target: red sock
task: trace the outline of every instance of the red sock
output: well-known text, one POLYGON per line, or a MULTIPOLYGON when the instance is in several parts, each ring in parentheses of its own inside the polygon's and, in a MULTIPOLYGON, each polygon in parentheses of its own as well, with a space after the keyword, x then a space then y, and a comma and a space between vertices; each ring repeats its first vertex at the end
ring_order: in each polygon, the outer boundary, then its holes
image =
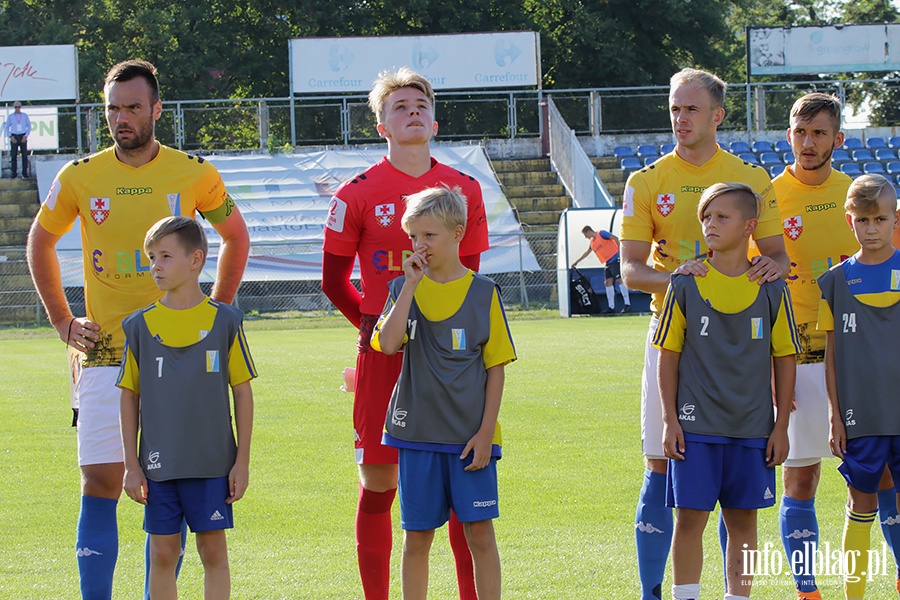
POLYGON ((450 544, 454 557, 456 569, 460 600, 478 600, 475 587, 473 561, 464 532, 463 525, 458 519, 455 512, 451 511, 448 526, 448 532, 450 544))
POLYGON ((360 484, 360 492, 356 520, 356 534, 358 562, 365 600, 387 600, 389 593, 390 569, 390 560, 392 545, 391 507, 396 493, 396 489, 383 492, 376 492, 363 488, 360 484))

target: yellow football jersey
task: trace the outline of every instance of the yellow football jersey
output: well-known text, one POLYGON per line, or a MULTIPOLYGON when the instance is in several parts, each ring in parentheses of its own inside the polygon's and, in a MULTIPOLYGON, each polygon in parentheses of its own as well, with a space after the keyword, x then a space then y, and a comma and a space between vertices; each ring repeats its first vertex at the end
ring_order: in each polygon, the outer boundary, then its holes
MULTIPOLYGON (((775 193, 767 174, 762 168, 750 164, 720 148, 713 157, 702 166, 696 166, 682 160, 674 151, 651 165, 631 174, 626 185, 623 202, 622 240, 653 242, 652 258, 654 269, 671 273, 682 263, 688 260, 706 258, 708 251, 697 214, 700 197, 705 189, 716 183, 727 182, 739 182, 747 184, 764 198, 764 205, 754 237, 760 239, 782 234, 775 193)), ((653 294, 652 310, 658 315, 661 308, 663 294, 653 294)))
POLYGON ((51 234, 62 235, 71 229, 76 218, 81 217, 86 316, 100 326, 100 341, 82 360, 85 367, 118 365, 122 357, 124 338, 121 321, 135 311, 150 304, 162 296, 149 273, 149 261, 143 253, 143 240, 148 229, 160 219, 173 215, 193 217, 199 210, 214 224, 225 220, 232 210, 233 204, 215 167, 203 159, 160 145, 160 152, 151 162, 136 169, 117 160, 113 146, 87 158, 70 162, 59 172, 38 214, 38 222, 51 234))

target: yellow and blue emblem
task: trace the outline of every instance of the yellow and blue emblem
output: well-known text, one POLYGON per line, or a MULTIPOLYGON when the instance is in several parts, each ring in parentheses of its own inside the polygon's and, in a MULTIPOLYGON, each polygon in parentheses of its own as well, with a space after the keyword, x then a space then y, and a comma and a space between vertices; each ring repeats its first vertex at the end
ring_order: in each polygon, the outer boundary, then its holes
POLYGON ((216 373, 220 372, 220 368, 219 351, 215 350, 211 350, 206 352, 206 369, 208 373, 216 373))
POLYGON ((452 329, 452 350, 462 350, 466 349, 465 329, 452 329))
POLYGON ((751 339, 763 339, 763 318, 756 317, 751 319, 751 339))

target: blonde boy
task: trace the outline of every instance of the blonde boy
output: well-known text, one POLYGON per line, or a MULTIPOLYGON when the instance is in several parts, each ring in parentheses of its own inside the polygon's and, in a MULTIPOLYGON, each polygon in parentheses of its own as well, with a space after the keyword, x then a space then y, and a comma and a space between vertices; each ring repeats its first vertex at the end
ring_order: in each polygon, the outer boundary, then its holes
POLYGON ((854 557, 845 576, 845 594, 848 599, 863 598, 867 576, 871 526, 877 515, 879 482, 887 465, 895 482, 900 481, 900 413, 897 408, 896 391, 900 385, 900 375, 896 368, 896 357, 900 349, 900 254, 892 245, 892 236, 898 225, 896 193, 890 181, 879 175, 864 175, 850 184, 845 205, 846 219, 859 244, 859 251, 817 279, 822 292, 817 327, 826 331, 825 374, 830 407, 832 454, 844 460, 838 469, 847 481, 849 497, 843 543, 844 555, 854 557))
POLYGON ((399 484, 402 526, 405 533, 402 567, 403 594, 404 600, 425 600, 428 583, 428 556, 435 529, 447 522, 451 508, 462 523, 475 566, 475 585, 479 600, 500 599, 500 563, 491 520, 499 516, 496 465, 500 454, 498 417, 504 381, 504 366, 517 358, 495 282, 472 271, 459 262, 459 245, 465 233, 466 203, 460 192, 444 188, 430 188, 409 197, 402 224, 413 245, 413 253, 403 263, 404 275, 391 282, 389 296, 372 338, 372 347, 390 356, 404 349, 401 373, 388 406, 383 443, 399 450, 399 484))
POLYGON ((742 551, 757 548, 756 511, 775 504, 775 466, 784 461, 788 451, 787 429, 793 388, 797 342, 788 289, 783 279, 758 284, 747 277, 752 264, 747 256, 749 240, 756 228, 762 200, 748 185, 737 183, 711 185, 701 196, 698 212, 705 240, 713 255, 706 262, 706 276, 674 275, 663 304, 662 316, 653 344, 660 349, 658 380, 664 420, 663 448, 669 459, 667 505, 677 508, 672 547, 675 600, 698 599, 702 564, 702 536, 709 514, 719 502, 729 534, 726 551, 726 579, 728 598, 749 598, 751 578, 742 574, 742 551), (777 417, 772 403, 773 356, 777 417))
POLYGON ((124 490, 133 500, 145 506, 144 530, 150 535, 149 595, 155 600, 176 599, 176 567, 181 551, 181 525, 184 520, 196 534, 198 551, 205 570, 205 598, 229 598, 230 577, 225 530, 233 527, 232 504, 242 497, 248 485, 253 402, 250 380, 257 375, 242 328, 242 313, 233 307, 213 301, 202 292, 198 282, 209 247, 202 227, 191 218, 175 216, 160 220, 148 232, 143 245, 150 262, 150 273, 164 296, 160 300, 124 319, 125 349, 117 385, 121 390, 121 431, 125 456, 124 490), (237 445, 232 428, 229 384, 233 390, 237 445))

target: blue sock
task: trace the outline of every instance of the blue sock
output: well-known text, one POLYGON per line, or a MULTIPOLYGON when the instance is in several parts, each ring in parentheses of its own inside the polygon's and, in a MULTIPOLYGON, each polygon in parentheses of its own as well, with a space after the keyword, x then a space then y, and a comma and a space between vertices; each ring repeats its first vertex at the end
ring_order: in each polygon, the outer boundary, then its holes
POLYGON ((878 516, 881 527, 886 543, 891 549, 895 562, 898 568, 898 578, 900 578, 900 563, 898 563, 898 557, 900 557, 900 516, 898 516, 897 503, 897 494, 894 488, 879 491, 877 495, 878 499, 878 516))
POLYGON ((116 512, 117 500, 87 496, 82 496, 81 509, 78 523, 76 541, 76 553, 80 576, 82 600, 109 600, 112 596, 112 585, 118 550, 118 538, 116 512))
POLYGON ((813 557, 818 545, 819 533, 814 503, 814 499, 806 500, 799 500, 783 495, 780 510, 780 529, 783 543, 789 565, 796 565, 797 572, 793 574, 797 590, 801 592, 811 592, 817 589, 814 573, 813 557), (805 561, 806 557, 810 557, 810 562, 805 561), (799 558, 795 562, 794 557, 799 558))
MULTIPOLYGON (((150 536, 149 533, 146 537, 145 548, 145 577, 144 600, 150 600, 149 589, 150 554, 150 536)), ((180 572, 183 561, 185 550, 187 535, 187 525, 186 520, 183 519, 181 525, 181 552, 176 567, 176 580, 180 572)))
POLYGON ((727 528, 724 521, 723 515, 720 508, 718 524, 718 533, 720 545, 722 553, 723 563, 723 572, 725 592, 728 593, 727 570, 727 541, 728 539, 727 528))
POLYGON ((673 526, 673 518, 672 509, 666 507, 666 475, 645 470, 644 480, 640 495, 635 518, 635 531, 639 573, 642 591, 641 600, 656 600, 662 597, 662 583, 672 538, 673 526))

